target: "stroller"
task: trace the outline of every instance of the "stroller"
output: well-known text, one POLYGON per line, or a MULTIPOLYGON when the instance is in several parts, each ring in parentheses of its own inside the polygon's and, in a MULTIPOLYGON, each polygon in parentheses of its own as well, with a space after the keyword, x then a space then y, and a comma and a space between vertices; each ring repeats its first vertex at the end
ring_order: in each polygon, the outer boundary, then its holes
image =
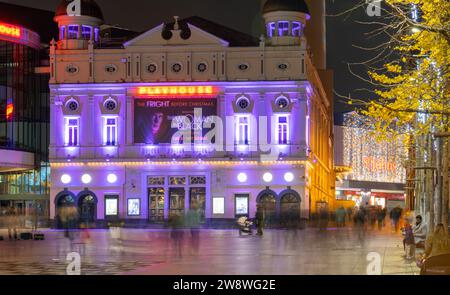
POLYGON ((244 233, 249 234, 247 235, 252 235, 253 233, 251 226, 253 225, 253 222, 249 221, 247 217, 243 216, 244 217, 240 217, 237 221, 237 223, 239 227, 239 235, 241 235, 244 233))

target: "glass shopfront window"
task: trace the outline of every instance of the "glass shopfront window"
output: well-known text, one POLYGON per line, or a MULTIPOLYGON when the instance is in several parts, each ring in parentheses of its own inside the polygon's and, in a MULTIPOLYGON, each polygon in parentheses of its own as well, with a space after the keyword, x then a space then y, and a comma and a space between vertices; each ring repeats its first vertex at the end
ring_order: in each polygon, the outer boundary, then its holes
POLYGON ((24 45, 3 41, 0 40, 0 148, 18 150, 32 152, 36 154, 37 167, 41 161, 48 162, 49 126, 49 102, 50 104, 48 83, 49 79, 49 75, 39 75, 35 73, 35 68, 40 65, 40 52, 24 45))

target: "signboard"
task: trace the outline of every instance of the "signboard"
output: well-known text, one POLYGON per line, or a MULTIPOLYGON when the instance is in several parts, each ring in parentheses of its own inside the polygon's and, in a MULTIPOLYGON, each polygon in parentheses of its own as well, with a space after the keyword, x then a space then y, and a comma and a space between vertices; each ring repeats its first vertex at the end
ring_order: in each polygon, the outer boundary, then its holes
POLYGON ((137 93, 139 96, 152 97, 156 97, 160 98, 165 97, 209 97, 217 95, 217 91, 215 87, 211 86, 153 86, 149 87, 137 87, 137 93))
MULTIPOLYGON (((209 116, 217 116, 217 100, 212 98, 153 98, 151 99, 139 99, 135 100, 134 138, 134 143, 149 144, 168 144, 172 143, 172 137, 177 131, 186 130, 201 130, 202 137, 206 135, 209 129, 203 128, 203 124, 209 116), (201 109, 201 117, 194 117, 194 109, 201 109), (177 122, 178 128, 171 128, 173 119, 177 122), (181 119, 182 116, 189 118, 187 119, 181 119)), ((191 141, 194 142, 193 131, 191 141)))
POLYGON ((128 199, 128 216, 139 216, 140 214, 140 199, 128 199))
POLYGON ((213 214, 221 214, 221 215, 225 213, 225 198, 223 197, 214 197, 213 200, 213 214))
POLYGON ((236 195, 235 200, 235 212, 236 216, 244 216, 249 214, 249 199, 248 195, 236 195))
POLYGON ((21 28, 13 25, 2 23, 0 23, 0 35, 2 35, 15 38, 21 38, 22 33, 21 32, 21 28))
POLYGON ((115 196, 114 198, 105 198, 105 215, 108 216, 117 216, 118 214, 118 200, 115 196))

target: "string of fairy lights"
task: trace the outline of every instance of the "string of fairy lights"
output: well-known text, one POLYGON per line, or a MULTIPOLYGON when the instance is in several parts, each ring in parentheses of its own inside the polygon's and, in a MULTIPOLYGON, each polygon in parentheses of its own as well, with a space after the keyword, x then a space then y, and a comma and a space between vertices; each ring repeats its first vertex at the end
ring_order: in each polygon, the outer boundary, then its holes
POLYGON ((344 118, 343 134, 344 154, 343 161, 346 166, 352 167, 352 173, 347 176, 348 179, 363 181, 383 182, 394 183, 406 183, 406 170, 404 166, 404 161, 407 154, 407 150, 403 145, 401 138, 393 139, 386 141, 378 141, 366 124, 367 123, 365 118, 355 113, 348 113, 344 118))

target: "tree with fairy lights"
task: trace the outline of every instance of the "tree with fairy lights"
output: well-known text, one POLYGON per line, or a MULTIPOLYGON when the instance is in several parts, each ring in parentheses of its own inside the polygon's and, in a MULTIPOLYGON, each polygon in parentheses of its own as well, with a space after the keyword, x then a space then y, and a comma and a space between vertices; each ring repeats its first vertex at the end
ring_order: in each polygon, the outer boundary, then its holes
MULTIPOLYGON (((363 48, 376 53, 376 57, 362 64, 368 68, 366 77, 354 74, 372 85, 376 99, 370 99, 346 97, 347 102, 358 107, 360 113, 372 119, 374 134, 379 139, 385 140, 394 139, 396 135, 402 135, 409 148, 409 167, 407 188, 415 195, 408 205, 417 212, 426 215, 431 228, 440 222, 448 227, 449 189, 448 163, 449 159, 450 103, 450 0, 385 0, 380 2, 381 14, 368 24, 378 26, 371 34, 376 35, 384 34, 386 41, 373 48, 363 48)), ((366 1, 362 1, 359 7, 354 7, 345 13, 367 6, 366 1)), ((350 65, 349 70, 354 73, 350 65)))

